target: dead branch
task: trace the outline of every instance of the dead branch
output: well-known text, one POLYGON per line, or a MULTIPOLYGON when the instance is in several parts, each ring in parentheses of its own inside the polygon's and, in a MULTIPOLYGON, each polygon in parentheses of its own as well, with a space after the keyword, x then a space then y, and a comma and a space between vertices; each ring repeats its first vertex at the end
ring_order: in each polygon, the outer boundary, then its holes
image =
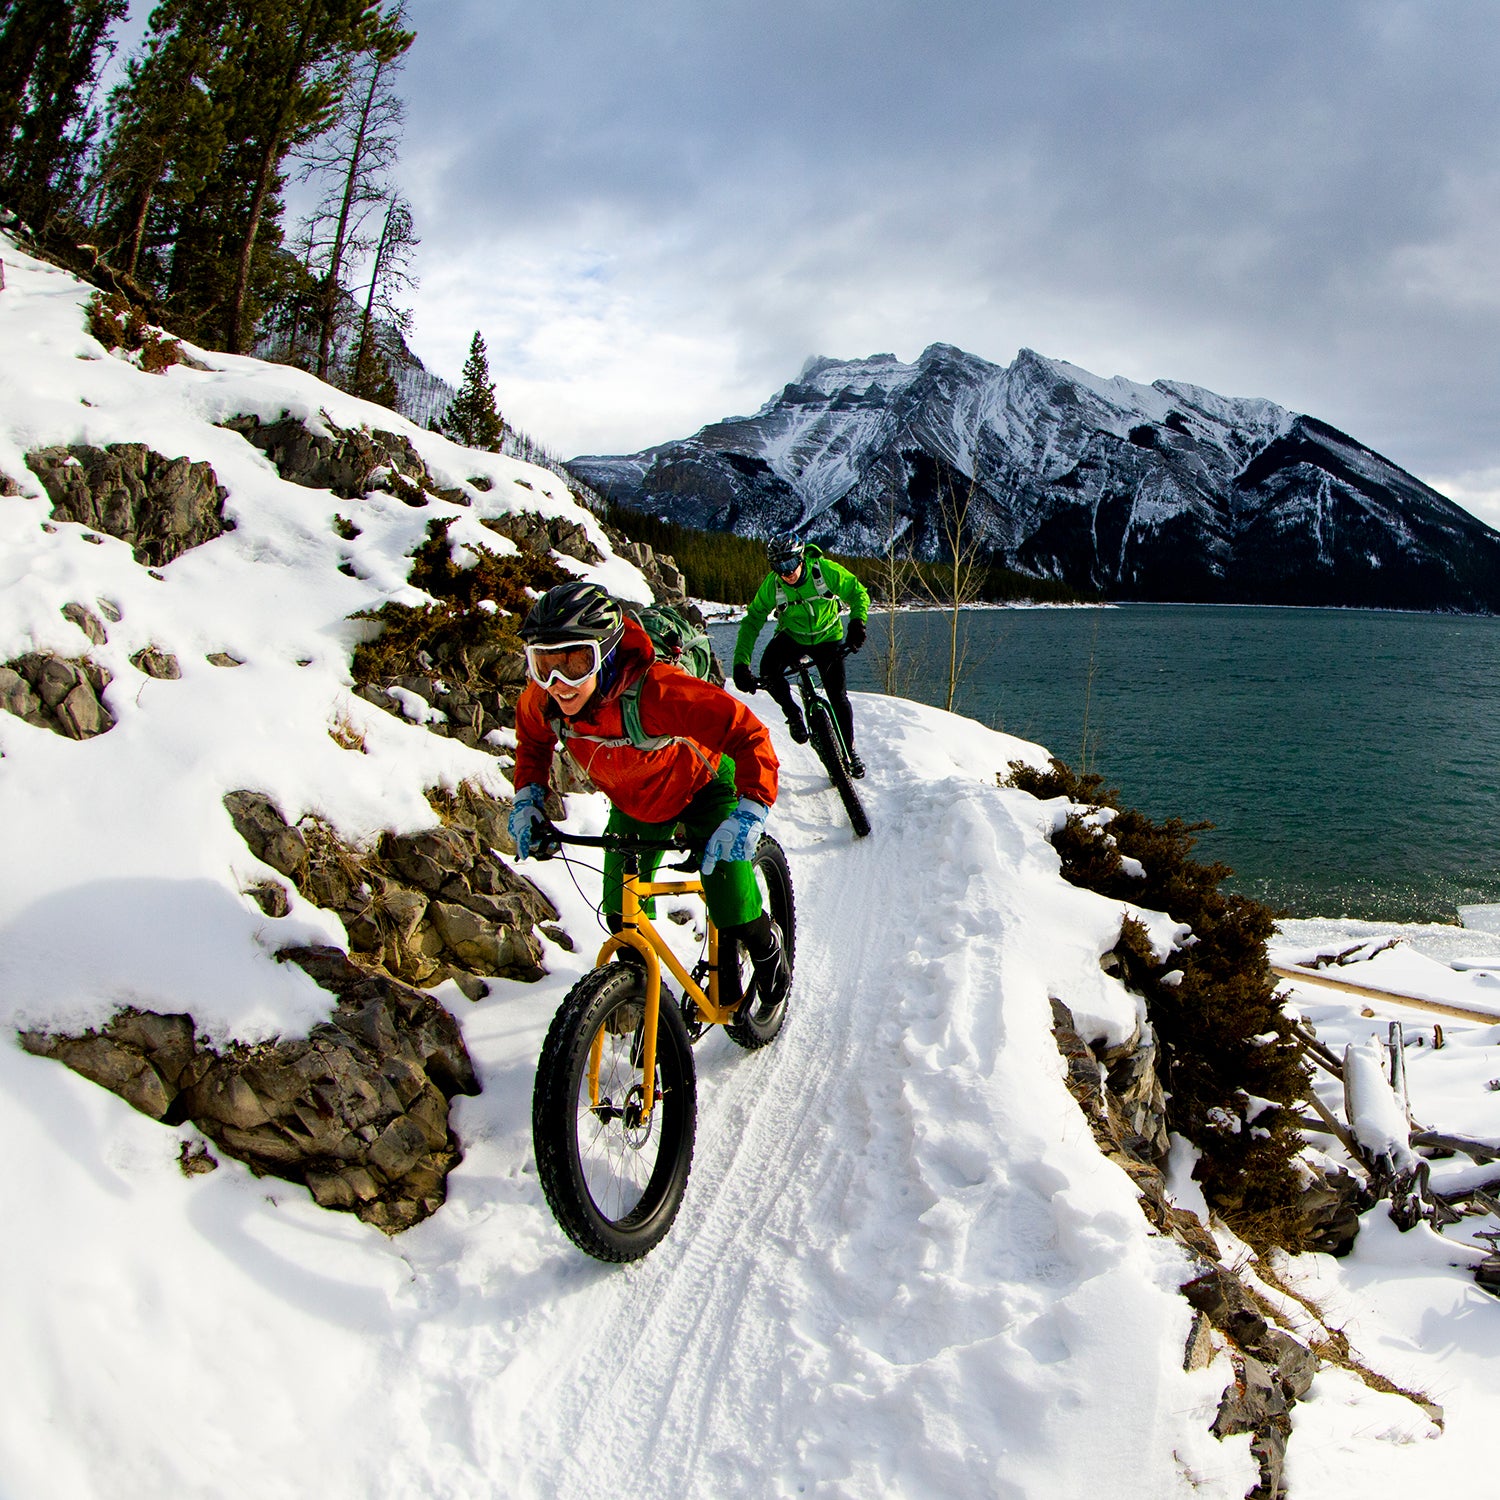
POLYGON ((1424 1147, 1437 1151, 1457 1152, 1467 1156, 1480 1165, 1500 1160, 1500 1144, 1478 1141, 1433 1130, 1423 1130, 1412 1133, 1411 1142, 1414 1147, 1424 1147))

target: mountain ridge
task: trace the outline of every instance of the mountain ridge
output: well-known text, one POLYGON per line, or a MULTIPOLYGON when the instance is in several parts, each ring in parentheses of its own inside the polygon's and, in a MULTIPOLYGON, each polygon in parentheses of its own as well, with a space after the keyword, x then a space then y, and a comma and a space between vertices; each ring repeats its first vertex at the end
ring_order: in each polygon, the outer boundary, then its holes
POLYGON ((911 364, 887 352, 852 361, 817 356, 754 413, 708 424, 695 434, 626 455, 580 455, 567 468, 611 501, 688 525, 761 537, 791 529, 837 551, 876 556, 891 547, 928 560, 949 552, 954 510, 966 499, 965 543, 1022 572, 1122 599, 1356 605, 1493 613, 1500 608, 1500 534, 1348 433, 1264 398, 1229 398, 1188 382, 1104 377, 1025 347, 1004 367, 949 344, 933 343, 911 364))

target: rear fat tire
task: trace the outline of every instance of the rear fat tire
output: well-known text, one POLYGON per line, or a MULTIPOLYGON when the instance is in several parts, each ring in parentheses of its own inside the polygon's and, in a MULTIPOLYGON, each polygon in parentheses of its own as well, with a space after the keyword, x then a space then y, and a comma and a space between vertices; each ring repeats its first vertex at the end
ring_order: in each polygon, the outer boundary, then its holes
MULTIPOLYGON (((784 953, 790 970, 795 974, 796 918, 795 900, 790 871, 784 851, 774 838, 763 834, 751 862, 766 911, 780 928, 784 953)), ((769 1013, 758 1018, 754 1013, 758 1000, 753 996, 745 1002, 725 1028, 731 1040, 747 1050, 759 1049, 775 1039, 784 1024, 788 1002, 786 997, 769 1013)), ((754 967, 743 944, 727 943, 720 955, 720 995, 726 1004, 749 991, 754 967)))
POLYGON ((839 748, 839 742, 827 708, 821 702, 813 705, 810 729, 812 742, 844 807, 856 836, 863 837, 871 833, 871 823, 849 775, 839 748))
POLYGON ((657 1027, 656 1098, 648 1125, 632 1124, 629 1111, 642 1088, 640 1018, 644 1007, 645 979, 632 965, 610 964, 589 972, 567 993, 552 1022, 539 1058, 533 1097, 533 1145, 541 1187, 560 1227, 582 1251, 602 1261, 623 1262, 644 1256, 667 1234, 680 1206, 691 1166, 696 1126, 696 1082, 692 1048, 677 1004, 664 992, 657 1027), (589 1107, 588 1076, 591 1045, 604 1029, 599 1112, 589 1107))

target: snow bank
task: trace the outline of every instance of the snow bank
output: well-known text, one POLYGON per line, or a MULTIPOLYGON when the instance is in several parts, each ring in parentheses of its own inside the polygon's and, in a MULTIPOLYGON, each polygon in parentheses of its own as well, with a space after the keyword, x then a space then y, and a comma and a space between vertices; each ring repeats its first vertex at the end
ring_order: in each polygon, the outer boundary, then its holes
MULTIPOLYGON (((1257 1477, 1245 1437, 1216 1443, 1207 1430, 1231 1372, 1225 1359, 1184 1372, 1186 1257, 1150 1231, 1128 1177, 1102 1157, 1066 1088, 1049 1002, 1063 999, 1088 1035, 1123 1040, 1139 1020, 1137 1001, 1099 968, 1126 908, 1062 882, 1048 836, 1057 810, 995 783, 1009 761, 1045 752, 961 719, 897 700, 856 698, 873 837, 856 843, 815 760, 773 725, 784 780, 771 828, 789 850, 800 910, 797 971, 787 1025, 774 1047, 746 1055, 715 1034, 699 1046, 700 1144, 682 1212, 668 1240, 639 1266, 615 1271, 581 1259, 549 1219, 530 1157, 532 1067, 553 1009, 591 960, 598 875, 556 863, 535 870, 579 946, 548 951, 549 978, 534 986, 502 982, 476 1007, 446 989, 485 1087, 454 1112, 466 1153, 441 1213, 395 1241, 233 1163, 187 1178, 176 1160, 195 1133, 155 1124, 59 1066, 0 1042, 0 1129, 10 1165, 6 1276, 0 1280, 0 1488, 17 1500, 54 1495, 584 1496, 614 1475, 634 1491, 691 1496, 1242 1495, 1257 1477)), ((190 1012, 219 1039, 299 1033, 327 1010, 324 993, 270 956, 287 941, 341 940, 335 919, 301 901, 273 923, 242 892, 264 873, 229 825, 223 793, 250 786, 355 838, 432 822, 422 790, 472 777, 498 787, 495 761, 352 697, 347 665, 359 610, 412 599, 404 561, 432 516, 453 518, 452 538, 504 548, 480 517, 538 507, 597 528, 550 473, 469 452, 288 370, 196 350, 206 368, 149 376, 101 350, 83 330, 84 289, 0 239, 0 466, 24 491, 0 502, 0 661, 27 650, 85 651, 62 605, 108 599, 111 732, 78 744, 0 714, 0 1027, 90 1024, 123 1004, 190 1012), (23 456, 40 445, 119 441, 212 463, 237 528, 150 575, 123 544, 56 524, 23 456), (284 484, 255 448, 214 424, 234 414, 395 429, 474 504, 413 510, 385 495, 354 502, 284 484), (179 656, 180 680, 145 679, 128 661, 145 644, 179 656), (364 738, 367 754, 339 748, 328 731, 345 720, 364 738), (332 525, 354 505, 363 531, 351 544, 332 525)), ((1486 1347, 1470 1328, 1494 1309, 1422 1240, 1396 1241, 1378 1229, 1352 1270, 1312 1269, 1380 1351, 1448 1346, 1455 1380, 1482 1390, 1486 1347)), ((1358 1472, 1365 1500, 1399 1491, 1380 1479, 1392 1451, 1406 1492, 1436 1492, 1426 1429, 1410 1407, 1321 1376, 1291 1451, 1319 1495, 1344 1494, 1327 1476, 1358 1472)), ((589 575, 632 597, 646 596, 639 573, 613 556, 589 575)), ((600 799, 573 798, 569 816, 586 829, 603 821, 600 799)), ((1144 913, 1165 950, 1182 938, 1168 919, 1144 913)), ((1489 1432, 1459 1391, 1460 1431, 1489 1432)))

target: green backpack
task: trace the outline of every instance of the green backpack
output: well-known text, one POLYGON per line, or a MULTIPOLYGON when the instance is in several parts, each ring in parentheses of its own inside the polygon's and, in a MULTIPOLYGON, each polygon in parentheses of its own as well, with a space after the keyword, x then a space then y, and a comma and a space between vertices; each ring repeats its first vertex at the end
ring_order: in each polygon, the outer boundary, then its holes
MULTIPOLYGON (((656 660, 680 667, 694 677, 722 685, 723 673, 707 634, 680 609, 668 604, 642 605, 621 601, 624 612, 639 623, 653 646, 656 660)), ((625 737, 621 739, 579 734, 576 730, 566 730, 570 737, 594 741, 614 747, 630 746, 645 750, 659 749, 676 741, 679 736, 654 736, 644 732, 638 703, 645 673, 621 692, 618 699, 625 737)), ((556 721, 560 739, 564 730, 559 714, 556 721)))
MULTIPOLYGON (((642 626, 653 646, 656 659, 681 667, 691 675, 712 682, 717 664, 710 640, 702 628, 694 624, 682 610, 667 604, 640 605, 626 604, 623 609, 642 626)), ((723 681, 721 671, 717 680, 723 681)))

